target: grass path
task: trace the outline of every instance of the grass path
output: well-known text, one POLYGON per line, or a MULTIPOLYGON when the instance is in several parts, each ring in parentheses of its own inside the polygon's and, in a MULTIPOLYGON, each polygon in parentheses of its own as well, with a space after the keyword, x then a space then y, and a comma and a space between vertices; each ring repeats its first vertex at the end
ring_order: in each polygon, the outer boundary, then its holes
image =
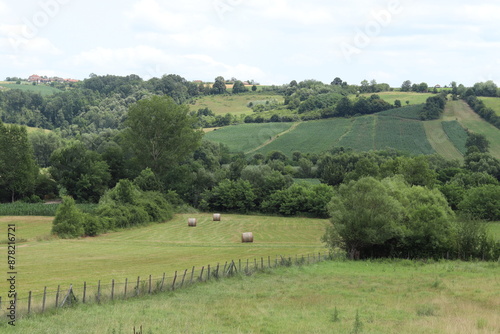
POLYGON ((457 120, 466 128, 474 132, 484 134, 490 142, 490 152, 492 156, 500 159, 500 129, 498 129, 484 120, 478 115, 463 101, 459 100, 460 101, 451 101, 447 103, 443 117, 443 120, 457 120))
POLYGON ((246 155, 253 153, 275 141, 275 140, 281 136, 290 132, 297 128, 301 123, 302 122, 296 122, 288 129, 274 136, 264 143, 257 147, 251 150, 244 153, 246 155))
POLYGON ((436 120, 432 121, 426 121, 423 123, 426 134, 429 142, 433 149, 440 155, 446 159, 451 160, 463 160, 463 156, 460 152, 454 145, 446 134, 443 129, 441 120, 436 120))

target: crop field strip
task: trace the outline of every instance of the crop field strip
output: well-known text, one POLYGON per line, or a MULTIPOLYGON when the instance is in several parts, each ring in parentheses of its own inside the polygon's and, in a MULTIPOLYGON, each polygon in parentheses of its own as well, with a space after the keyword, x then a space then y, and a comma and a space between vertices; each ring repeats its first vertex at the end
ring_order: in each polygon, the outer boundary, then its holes
POLYGON ((484 120, 478 115, 463 101, 448 101, 443 117, 443 121, 450 121, 455 120, 461 123, 463 127, 476 133, 484 134, 491 144, 489 150, 491 155, 497 158, 500 158, 500 129, 498 129, 484 120))
MULTIPOLYGON (((55 239, 50 236, 52 217, 0 217, 2 228, 13 221, 16 225, 18 239, 23 241, 18 244, 18 254, 20 258, 18 269, 20 279, 19 292, 26 293, 30 290, 40 293, 45 285, 53 290, 57 285, 66 286, 88 282, 119 280, 152 274, 157 275, 187 268, 236 259, 249 259, 280 255, 292 256, 298 254, 326 252, 321 240, 327 221, 318 219, 228 215, 222 215, 222 222, 212 222, 210 214, 198 214, 192 215, 182 214, 175 217, 172 221, 140 228, 106 234, 99 237, 70 240, 55 239), (254 244, 241 244, 241 236, 242 232, 253 232, 255 239, 254 244), (198 218, 198 226, 193 228, 186 225, 188 217, 198 218)), ((1 281, 0 291, 5 291, 7 282, 1 281)), ((0 251, 5 250, 6 244, 0 244, 0 251)))
POLYGON ((461 124, 457 121, 444 121, 441 122, 443 130, 459 152, 463 155, 465 155, 467 150, 465 144, 468 137, 467 133, 461 124))
MULTIPOLYGON (((448 135, 449 132, 451 134, 459 128, 447 126, 448 132, 446 132, 444 128, 443 123, 451 123, 449 122, 443 122, 440 120, 434 120, 432 121, 427 121, 423 122, 425 131, 430 144, 435 151, 440 155, 446 159, 451 160, 463 160, 464 153, 458 149, 448 135)), ((465 130, 455 121, 456 126, 460 127, 462 131, 466 136, 465 130)), ((461 149, 465 149, 465 140, 462 144, 461 149)), ((453 137, 457 140, 462 138, 458 135, 453 137)))
POLYGON ((0 87, 2 87, 8 89, 18 89, 24 91, 30 91, 34 93, 39 93, 43 96, 53 95, 54 94, 62 91, 56 88, 50 86, 44 85, 34 85, 28 84, 30 85, 24 84, 18 85, 14 83, 12 83, 0 82, 0 87))
POLYGON ((278 134, 288 130, 295 123, 267 123, 265 124, 242 124, 234 126, 229 126, 210 132, 205 135, 205 138, 212 141, 221 142, 228 146, 229 150, 234 153, 239 152, 245 152, 253 149, 263 144, 278 134))

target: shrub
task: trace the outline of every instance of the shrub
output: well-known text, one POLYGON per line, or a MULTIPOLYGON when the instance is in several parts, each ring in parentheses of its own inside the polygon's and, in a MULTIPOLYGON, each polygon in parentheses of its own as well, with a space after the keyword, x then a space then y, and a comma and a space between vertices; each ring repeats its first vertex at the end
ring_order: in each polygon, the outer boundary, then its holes
POLYGON ((65 196, 62 203, 57 210, 56 215, 53 222, 52 233, 56 234, 62 238, 73 238, 83 236, 85 232, 84 227, 85 218, 83 213, 76 207, 75 202, 70 196, 65 196))

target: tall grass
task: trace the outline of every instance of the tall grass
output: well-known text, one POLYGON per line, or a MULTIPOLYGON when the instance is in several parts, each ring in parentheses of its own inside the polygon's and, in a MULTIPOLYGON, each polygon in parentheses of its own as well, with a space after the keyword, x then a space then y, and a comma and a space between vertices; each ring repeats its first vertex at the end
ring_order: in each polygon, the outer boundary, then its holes
MULTIPOLYGON (((16 203, 0 204, 0 216, 55 216, 57 209, 60 204, 50 204, 38 203, 34 204, 30 203, 14 202, 16 203)), ((83 212, 92 213, 96 210, 98 204, 76 204, 83 212)))

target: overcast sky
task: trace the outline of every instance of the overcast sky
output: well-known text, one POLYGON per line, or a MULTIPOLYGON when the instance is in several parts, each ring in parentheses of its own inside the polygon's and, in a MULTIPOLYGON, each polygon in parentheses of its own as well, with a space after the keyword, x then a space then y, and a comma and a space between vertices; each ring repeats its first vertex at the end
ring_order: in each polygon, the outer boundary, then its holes
POLYGON ((468 86, 480 81, 492 80, 500 85, 500 1, 428 0, 227 0, 21 0, 0 0, 0 81, 9 76, 27 77, 32 74, 82 79, 87 78, 90 73, 122 75, 135 74, 147 79, 173 73, 191 80, 213 81, 216 76, 233 77, 243 80, 253 79, 263 84, 283 84, 294 80, 314 79, 329 83, 337 76, 352 84, 358 84, 364 79, 400 86, 404 80, 446 85, 455 80, 468 86))

